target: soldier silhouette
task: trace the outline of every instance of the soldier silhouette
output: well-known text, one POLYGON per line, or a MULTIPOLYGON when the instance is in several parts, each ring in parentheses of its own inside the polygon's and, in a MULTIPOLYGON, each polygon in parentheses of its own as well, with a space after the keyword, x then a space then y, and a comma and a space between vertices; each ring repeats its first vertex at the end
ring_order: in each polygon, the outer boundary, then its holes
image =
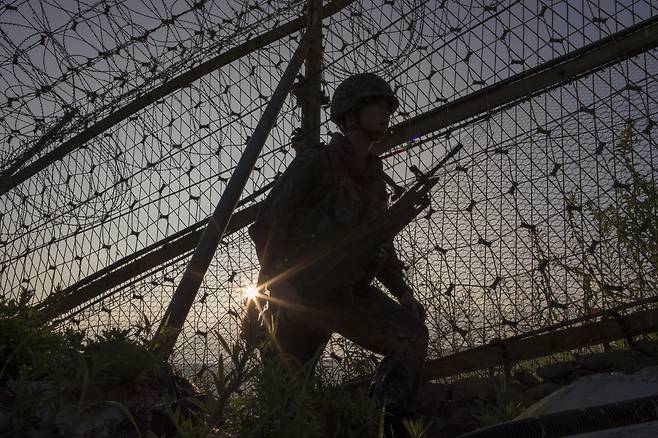
POLYGON ((355 256, 349 253, 337 255, 322 267, 324 275, 339 276, 338 286, 327 290, 317 270, 301 268, 290 264, 319 242, 340 238, 360 225, 376 222, 388 209, 388 197, 381 159, 371 152, 374 144, 386 135, 391 116, 398 107, 399 102, 387 82, 375 74, 363 73, 348 77, 337 88, 331 102, 331 119, 340 129, 326 146, 302 145, 304 138, 297 131, 293 139, 299 153, 272 189, 249 232, 254 241, 261 266, 259 284, 269 285, 269 309, 276 323, 275 343, 280 353, 296 368, 307 366, 324 348, 333 333, 338 333, 362 347, 384 356, 377 370, 371 389, 372 397, 387 410, 386 423, 387 436, 405 437, 401 420, 413 415, 422 367, 426 357, 428 332, 424 323, 425 312, 405 280, 403 265, 396 255, 392 240, 382 241, 371 254, 355 256), (396 297, 397 302, 371 284, 375 277, 396 297), (283 280, 275 280, 284 273, 283 280))

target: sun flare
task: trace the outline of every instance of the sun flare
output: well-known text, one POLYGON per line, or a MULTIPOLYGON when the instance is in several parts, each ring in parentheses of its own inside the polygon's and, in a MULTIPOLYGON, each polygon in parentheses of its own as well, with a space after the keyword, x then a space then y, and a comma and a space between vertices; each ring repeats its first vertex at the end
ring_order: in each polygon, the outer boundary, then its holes
POLYGON ((243 290, 244 295, 248 300, 252 300, 256 298, 257 297, 259 292, 257 287, 253 285, 248 285, 250 286, 246 286, 243 290))

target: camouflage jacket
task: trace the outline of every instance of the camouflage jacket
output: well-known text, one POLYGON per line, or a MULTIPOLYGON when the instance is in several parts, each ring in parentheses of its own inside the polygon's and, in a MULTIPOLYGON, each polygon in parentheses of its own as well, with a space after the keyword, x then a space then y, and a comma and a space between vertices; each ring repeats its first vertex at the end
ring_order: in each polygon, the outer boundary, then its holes
MULTIPOLYGON (((383 177, 382 161, 377 157, 370 156, 366 172, 356 170, 350 157, 352 150, 346 138, 340 134, 335 134, 328 146, 305 149, 299 152, 289 167, 281 176, 269 194, 249 232, 255 243, 261 267, 259 284, 289 268, 285 262, 298 254, 303 254, 322 238, 338 239, 346 233, 365 223, 373 223, 388 210, 388 195, 383 177)), ((345 287, 356 287, 370 283, 375 276, 396 296, 407 290, 408 286, 404 279, 402 262, 397 258, 392 241, 386 241, 381 243, 372 255, 353 260, 348 253, 331 260, 334 266, 324 271, 330 274, 341 266, 343 275, 347 265, 349 273, 345 279, 345 287)), ((313 273, 302 273, 290 280, 302 290, 311 287, 314 281, 322 283, 313 273)))

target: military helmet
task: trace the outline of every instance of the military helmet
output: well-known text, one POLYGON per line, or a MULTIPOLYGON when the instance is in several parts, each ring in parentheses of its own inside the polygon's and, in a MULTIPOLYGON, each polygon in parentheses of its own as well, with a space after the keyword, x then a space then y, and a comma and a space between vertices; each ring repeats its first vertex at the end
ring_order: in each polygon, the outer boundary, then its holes
POLYGON ((335 91, 331 102, 330 117, 333 122, 338 124, 342 122, 343 116, 350 111, 355 109, 363 99, 371 97, 382 97, 388 99, 394 112, 399 106, 399 101, 388 83, 380 77, 372 73, 359 73, 349 77, 339 84, 335 91))

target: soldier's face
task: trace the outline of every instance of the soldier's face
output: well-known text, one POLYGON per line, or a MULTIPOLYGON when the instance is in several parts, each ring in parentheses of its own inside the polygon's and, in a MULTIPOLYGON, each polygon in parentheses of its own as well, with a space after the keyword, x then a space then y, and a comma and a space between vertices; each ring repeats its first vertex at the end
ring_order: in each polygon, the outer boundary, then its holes
POLYGON ((369 100, 361 109, 359 113, 360 121, 360 127, 365 131, 368 136, 374 140, 378 140, 384 137, 387 132, 392 112, 388 101, 386 99, 377 99, 369 100))

